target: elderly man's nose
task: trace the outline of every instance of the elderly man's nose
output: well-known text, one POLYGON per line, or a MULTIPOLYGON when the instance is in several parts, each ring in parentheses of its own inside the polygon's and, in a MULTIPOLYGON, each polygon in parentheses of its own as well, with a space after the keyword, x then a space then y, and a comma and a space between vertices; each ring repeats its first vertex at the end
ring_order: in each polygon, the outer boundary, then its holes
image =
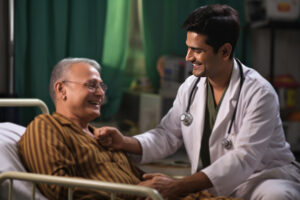
POLYGON ((101 87, 97 87, 95 90, 95 93, 98 94, 104 95, 105 94, 105 90, 101 87))

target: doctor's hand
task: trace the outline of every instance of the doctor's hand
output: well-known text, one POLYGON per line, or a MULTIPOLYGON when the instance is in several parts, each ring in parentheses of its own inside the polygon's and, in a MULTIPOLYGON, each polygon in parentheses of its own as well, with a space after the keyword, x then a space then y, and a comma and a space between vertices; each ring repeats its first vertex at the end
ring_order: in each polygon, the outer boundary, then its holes
POLYGON ((107 147, 112 150, 122 150, 123 147, 124 137, 120 131, 117 128, 105 126, 106 127, 103 127, 95 129, 94 134, 95 137, 101 145, 107 147))
POLYGON ((175 186, 177 181, 166 175, 158 173, 152 173, 148 174, 144 174, 143 177, 144 180, 137 185, 143 186, 150 187, 155 189, 159 191, 159 192, 163 197, 164 199, 171 200, 175 200, 180 199, 180 195, 178 192, 178 190, 175 186))

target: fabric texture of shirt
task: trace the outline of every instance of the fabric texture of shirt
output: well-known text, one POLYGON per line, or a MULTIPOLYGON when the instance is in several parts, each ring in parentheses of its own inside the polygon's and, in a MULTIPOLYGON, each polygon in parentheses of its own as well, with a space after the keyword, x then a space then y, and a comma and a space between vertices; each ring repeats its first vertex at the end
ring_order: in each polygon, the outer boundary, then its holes
MULTIPOLYGON (((133 184, 138 184, 141 178, 142 172, 129 161, 125 153, 118 151, 110 151, 99 144, 93 137, 86 133, 71 121, 66 118, 62 115, 58 113, 54 113, 53 115, 43 114, 36 117, 28 126, 24 134, 18 144, 19 153, 21 158, 27 169, 31 172, 49 175, 81 178, 118 183, 133 184)), ((39 188, 46 197, 50 199, 67 199, 67 188, 55 185, 39 184, 39 188)), ((104 199, 109 198, 109 194, 104 192, 97 191, 93 191, 85 189, 74 188, 74 199, 104 199)), ((91 131, 95 128, 89 125, 91 131)))

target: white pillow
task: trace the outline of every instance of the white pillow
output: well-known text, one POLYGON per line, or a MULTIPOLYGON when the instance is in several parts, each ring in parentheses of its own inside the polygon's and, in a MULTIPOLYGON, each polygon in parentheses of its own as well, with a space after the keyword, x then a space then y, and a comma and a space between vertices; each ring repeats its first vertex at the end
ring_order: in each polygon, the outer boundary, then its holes
MULTIPOLYGON (((17 143, 22 135, 24 134, 26 128, 22 126, 8 122, 0 123, 0 173, 8 171, 15 171, 26 172, 26 170, 22 164, 18 155, 17 147, 17 143)), ((13 183, 13 200, 24 199, 31 199, 32 185, 30 182, 20 181, 15 180, 13 183)), ((8 199, 8 185, 9 181, 7 180, 0 185, 0 199, 8 199)), ((46 199, 37 189, 35 195, 36 199, 46 200, 46 199)))

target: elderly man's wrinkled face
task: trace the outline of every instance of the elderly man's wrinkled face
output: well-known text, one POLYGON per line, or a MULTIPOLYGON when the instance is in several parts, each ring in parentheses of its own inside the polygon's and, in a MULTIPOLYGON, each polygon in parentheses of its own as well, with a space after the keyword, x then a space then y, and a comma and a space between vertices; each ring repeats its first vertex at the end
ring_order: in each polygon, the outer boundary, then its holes
POLYGON ((90 121, 101 115, 100 114, 100 107, 104 99, 104 89, 103 82, 98 71, 93 67, 86 63, 75 63, 70 67, 68 72, 63 82, 64 86, 65 84, 66 98, 64 104, 65 104, 69 117, 78 119, 86 121, 90 121))

